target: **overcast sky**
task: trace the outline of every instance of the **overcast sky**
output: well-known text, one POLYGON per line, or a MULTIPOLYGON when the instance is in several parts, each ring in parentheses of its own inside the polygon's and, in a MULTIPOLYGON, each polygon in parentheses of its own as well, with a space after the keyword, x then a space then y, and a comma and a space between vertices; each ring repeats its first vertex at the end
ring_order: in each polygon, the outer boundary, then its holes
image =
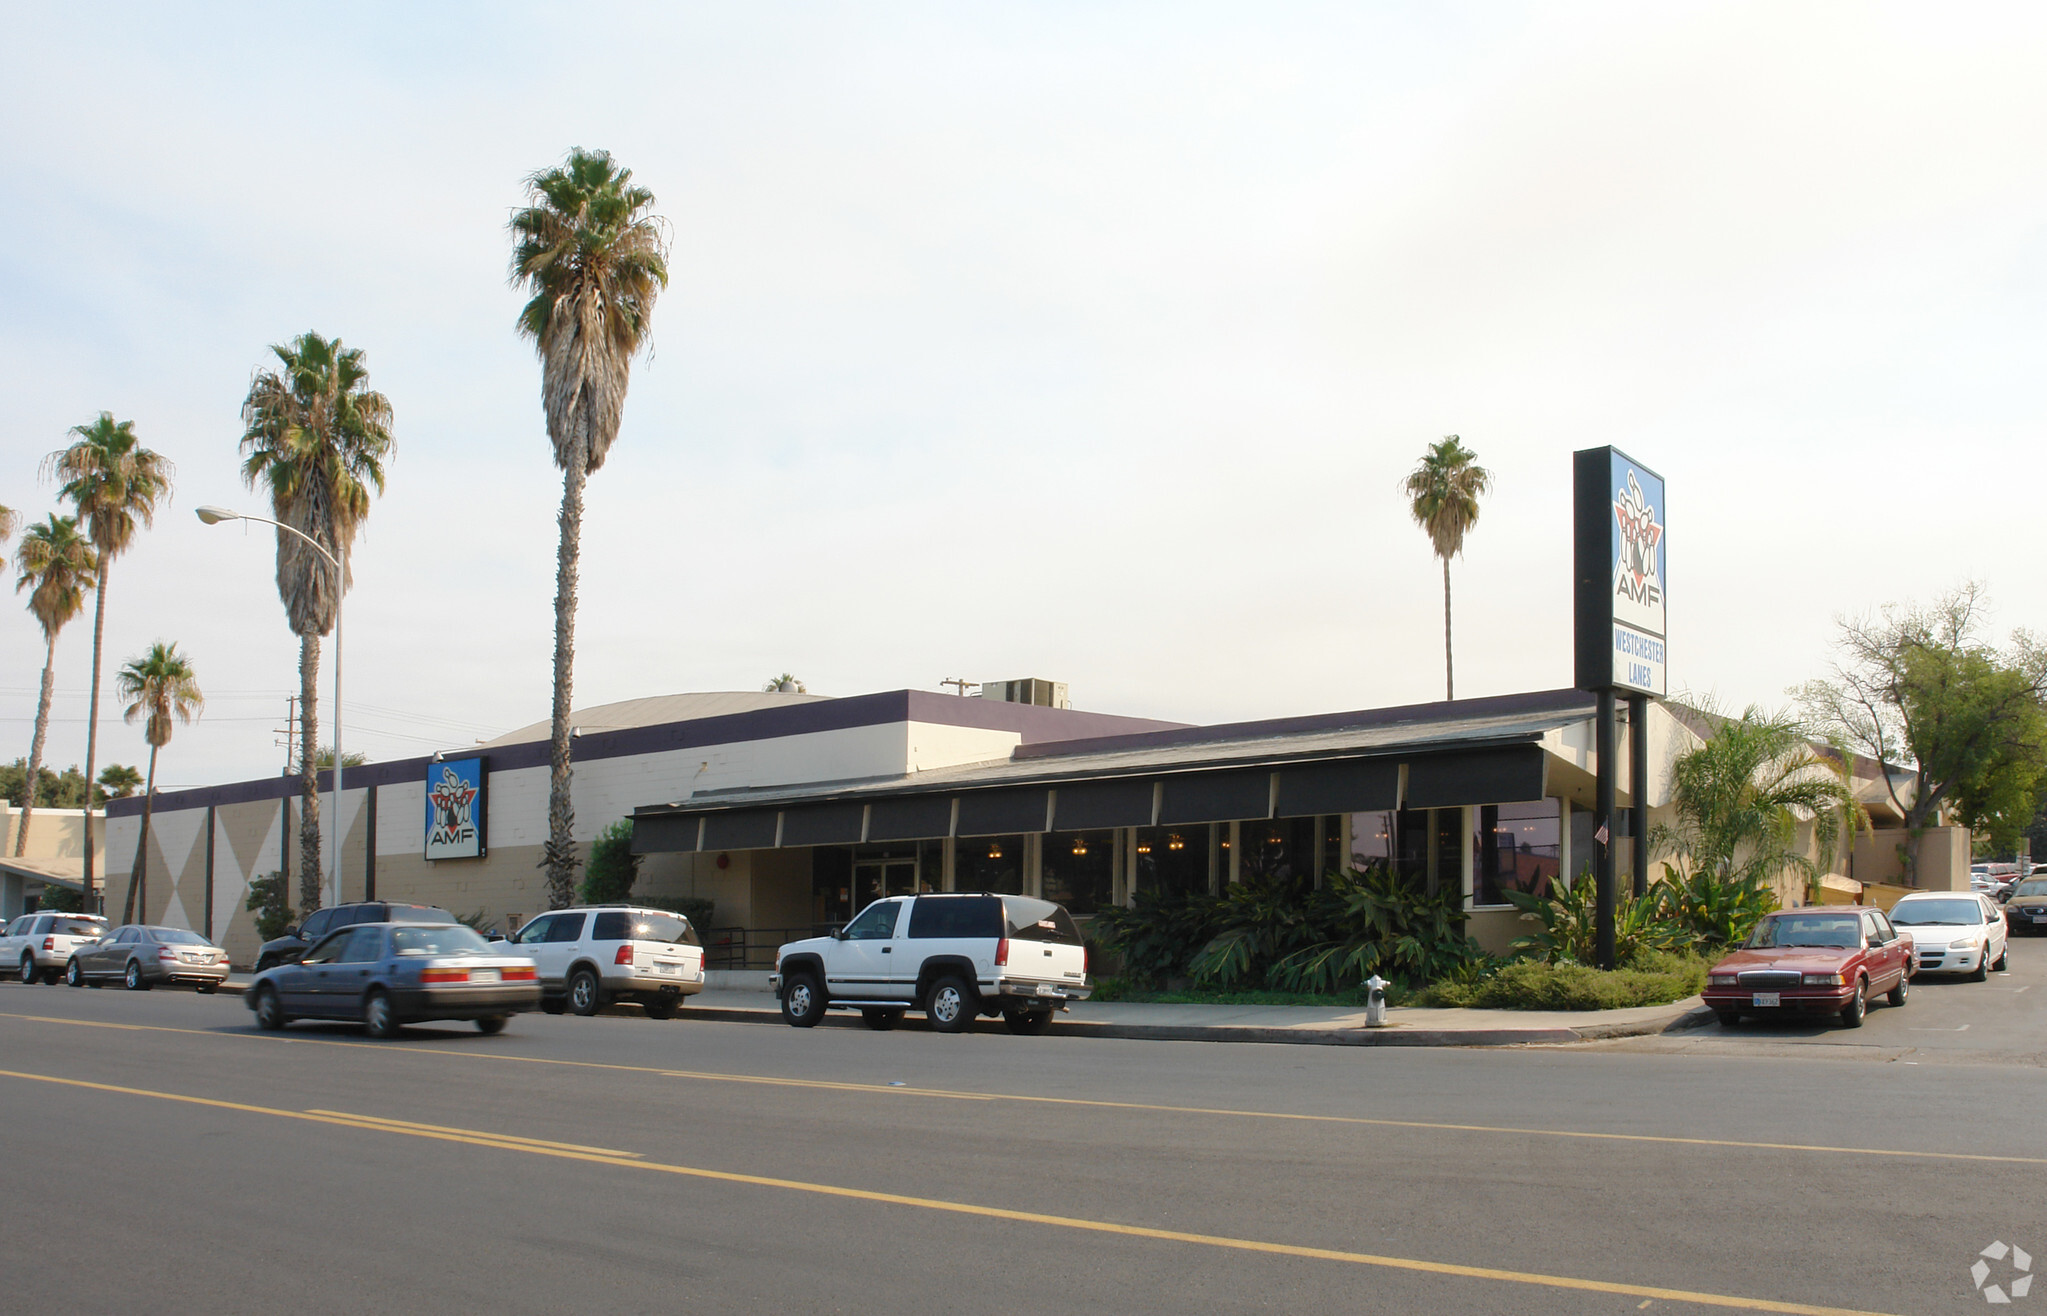
MULTIPOLYGON (((2033 491, 2047 474, 2047 10, 2037 5, 1197 5, 1165 4, 534 6, 5 6, 0 82, 0 502, 38 519, 53 506, 37 462, 105 408, 178 465, 175 501, 112 571, 107 670, 162 637, 190 653, 210 702, 163 759, 170 785, 268 775, 296 665, 264 533, 199 525, 195 505, 264 508, 237 478, 238 407, 266 347, 311 328, 360 348, 396 410, 396 451, 357 555, 347 613, 347 746, 382 760, 462 745, 547 715, 558 499, 531 348, 515 336, 504 224, 525 176, 578 145, 612 150, 673 225, 672 272, 611 458, 588 486, 576 702, 752 687, 787 669, 829 695, 1029 675, 1070 682, 1077 707, 1207 722, 1440 698, 1441 578, 1397 488, 1427 442, 1457 432, 1497 478, 1455 574, 1459 693, 1478 695, 1569 685, 1569 453, 1612 442, 1668 478, 1673 687, 1774 704, 1828 662, 1833 618, 1983 580, 2000 629, 2047 626, 2033 491)), ((0 759, 27 753, 43 644, 25 609, 0 608, 0 759)), ((50 764, 82 761, 90 615, 62 633, 50 764)), ((117 714, 107 719, 100 762, 147 757, 117 714)))

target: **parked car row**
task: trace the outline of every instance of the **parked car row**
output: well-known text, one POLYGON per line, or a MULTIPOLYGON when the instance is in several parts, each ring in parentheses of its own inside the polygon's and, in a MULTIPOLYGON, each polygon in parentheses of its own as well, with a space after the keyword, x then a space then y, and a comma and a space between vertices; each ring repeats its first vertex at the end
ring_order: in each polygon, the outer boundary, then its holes
POLYGON ((1898 1008, 1908 1003, 1911 980, 1925 973, 1956 973, 1980 982, 2006 965, 2010 932, 2005 909, 1980 893, 1915 892, 1902 897, 1889 911, 1859 906, 1812 906, 1765 915, 1742 948, 1711 967, 1703 999, 1724 1025, 1736 1025, 1745 1015, 1765 1018, 1799 1014, 1837 1017, 1845 1027, 1860 1027, 1868 1008, 1880 997, 1898 1008))

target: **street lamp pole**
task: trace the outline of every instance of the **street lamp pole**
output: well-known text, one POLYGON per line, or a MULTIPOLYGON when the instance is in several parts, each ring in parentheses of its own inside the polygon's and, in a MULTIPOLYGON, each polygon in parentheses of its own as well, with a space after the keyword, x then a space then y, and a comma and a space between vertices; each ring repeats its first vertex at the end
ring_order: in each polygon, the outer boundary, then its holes
POLYGON ((235 520, 268 524, 297 537, 316 551, 334 569, 337 585, 334 655, 333 746, 332 816, 328 823, 330 842, 329 905, 338 904, 341 891, 341 800, 343 785, 342 694, 343 642, 343 608, 346 590, 346 581, 342 566, 336 555, 302 531, 274 519, 240 513, 217 507, 203 506, 196 509, 196 514, 203 523, 210 525, 235 520))

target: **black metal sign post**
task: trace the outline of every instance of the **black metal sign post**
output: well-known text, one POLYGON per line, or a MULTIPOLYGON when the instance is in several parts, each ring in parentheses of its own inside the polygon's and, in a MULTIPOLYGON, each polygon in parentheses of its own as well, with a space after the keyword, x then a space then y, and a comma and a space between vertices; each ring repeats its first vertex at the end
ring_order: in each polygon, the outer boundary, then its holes
POLYGON ((1595 810, 1597 953, 1601 969, 1615 968, 1616 862, 1617 693, 1628 698, 1631 754, 1629 833, 1632 841, 1633 888, 1638 896, 1646 891, 1647 847, 1647 726, 1649 697, 1666 695, 1664 485, 1662 478, 1612 447, 1574 452, 1574 609, 1575 685, 1597 694, 1595 810))

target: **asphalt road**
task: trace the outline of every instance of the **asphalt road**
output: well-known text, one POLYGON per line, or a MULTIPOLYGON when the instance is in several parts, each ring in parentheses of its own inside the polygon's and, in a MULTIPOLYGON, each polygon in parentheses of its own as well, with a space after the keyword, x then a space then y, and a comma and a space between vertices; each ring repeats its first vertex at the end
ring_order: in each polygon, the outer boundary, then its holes
POLYGON ((1943 1312, 1981 1309, 1968 1267, 1996 1239, 2047 1259, 2047 1148, 2022 1133, 2047 1095, 2041 999, 2047 974, 2047 939, 2019 943, 2003 983, 1920 989, 1905 1010, 1876 1011, 1851 1044, 1794 1024, 1694 1039, 1689 1054, 1589 1046, 1484 1051, 1230 1045, 842 1030, 612 1017, 522 1017, 501 1037, 427 1026, 385 1044, 318 1025, 259 1035, 236 998, 0 985, 0 1200, 8 1203, 0 1266, 0 1310, 184 1309, 357 1311, 1220 1312, 1249 1311, 1583 1313, 1684 1310, 1943 1312), (1873 1064, 1863 1035, 1902 1053, 1873 1064), (1967 1031, 1907 1034, 1955 1018, 1967 1031))

